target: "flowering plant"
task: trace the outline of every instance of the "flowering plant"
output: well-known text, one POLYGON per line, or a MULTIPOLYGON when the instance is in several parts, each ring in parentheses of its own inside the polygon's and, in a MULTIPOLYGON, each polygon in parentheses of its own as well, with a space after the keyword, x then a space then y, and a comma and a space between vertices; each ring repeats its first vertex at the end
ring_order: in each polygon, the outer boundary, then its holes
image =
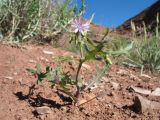
MULTIPOLYGON (((106 65, 105 66, 101 72, 102 72, 101 76, 97 75, 93 81, 94 82, 90 82, 92 85, 90 84, 83 89, 89 88, 90 85, 91 87, 94 83, 95 82, 97 82, 97 80, 100 80, 102 76, 103 76, 106 71, 108 67, 108 65, 112 64, 112 63, 107 54, 103 50, 104 45, 104 41, 98 44, 99 43, 95 43, 91 40, 89 38, 87 33, 90 31, 90 24, 93 18, 93 15, 90 20, 86 22, 82 22, 82 19, 78 18, 76 18, 72 21, 71 25, 73 29, 74 29, 72 33, 71 42, 74 42, 76 47, 79 48, 80 55, 79 64, 77 70, 75 83, 77 88, 77 91, 75 96, 78 97, 83 87, 81 86, 83 82, 79 80, 79 76, 81 68, 83 63, 89 60, 93 60, 98 58, 96 57, 99 57, 105 60, 106 65), (98 76, 100 77, 97 77, 98 76)), ((108 32, 106 32, 105 36, 103 38, 106 36, 107 36, 108 32)))
MULTIPOLYGON (((103 41, 99 43, 95 43, 91 40, 89 39, 88 34, 87 34, 90 29, 90 23, 93 17, 87 22, 81 22, 83 21, 79 18, 74 19, 71 23, 71 26, 73 30, 71 33, 71 38, 70 42, 74 42, 75 43, 75 47, 78 48, 80 55, 79 64, 76 72, 76 76, 74 80, 72 80, 72 78, 69 72, 65 73, 62 67, 58 67, 55 69, 53 69, 49 66, 46 67, 46 72, 42 72, 40 66, 38 65, 36 66, 36 70, 28 69, 27 70, 33 74, 37 76, 37 83, 40 83, 45 79, 49 80, 52 84, 51 86, 58 85, 61 89, 58 88, 60 91, 70 96, 74 102, 75 103, 77 103, 79 95, 82 90, 86 90, 94 85, 94 83, 99 81, 103 76, 107 70, 110 64, 112 64, 111 60, 109 59, 108 54, 104 51, 103 50, 104 44, 105 42, 103 41), (98 58, 100 58, 104 60, 105 62, 105 64, 103 68, 98 70, 96 75, 93 78, 88 84, 87 86, 86 86, 81 83, 84 83, 81 78, 80 73, 83 63, 90 60, 94 60, 98 58), (67 85, 75 85, 77 89, 76 92, 77 93, 69 93, 70 89, 68 89, 67 85)), ((108 32, 106 32, 105 36, 106 36, 108 32)))
MULTIPOLYGON (((99 43, 96 43, 89 38, 88 33, 90 30, 90 24, 94 16, 93 14, 90 20, 86 22, 83 20, 82 20, 80 16, 76 17, 75 18, 70 24, 72 28, 70 43, 74 43, 74 47, 76 47, 79 51, 80 55, 78 69, 77 67, 76 75, 75 79, 72 80, 72 78, 69 72, 64 72, 63 67, 58 67, 55 69, 53 69, 49 66, 46 67, 46 72, 43 72, 42 74, 40 66, 38 66, 37 65, 36 70, 28 69, 27 70, 33 74, 37 76, 37 83, 42 82, 42 80, 46 79, 50 81, 52 84, 51 86, 57 85, 59 86, 57 89, 71 97, 74 103, 77 103, 81 91, 86 90, 89 88, 101 79, 104 75, 108 69, 112 62, 109 57, 111 55, 113 55, 125 53, 131 48, 129 47, 128 47, 119 51, 106 51, 105 48, 106 40, 105 42, 105 37, 108 35, 109 31, 107 28, 105 34, 102 38, 99 43), (86 85, 84 85, 80 75, 82 66, 84 62, 91 60, 95 60, 97 59, 101 59, 104 64, 104 65, 102 69, 98 68, 96 75, 94 75, 92 80, 86 85), (68 85, 76 86, 76 92, 72 93, 71 93, 69 87, 68 89, 68 85), (60 87, 61 89, 58 88, 60 87)), ((82 11, 81 13, 83 14, 84 12, 82 11)), ((66 60, 68 59, 64 59, 62 60, 66 60)), ((82 9, 84 7, 83 5, 82 9)))

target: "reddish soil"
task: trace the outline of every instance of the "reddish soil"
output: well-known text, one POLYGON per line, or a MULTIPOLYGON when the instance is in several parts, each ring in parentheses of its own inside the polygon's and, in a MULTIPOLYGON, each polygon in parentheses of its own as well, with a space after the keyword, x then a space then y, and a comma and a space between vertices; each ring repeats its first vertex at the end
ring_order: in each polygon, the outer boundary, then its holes
MULTIPOLYGON (((28 73, 25 68, 35 68, 36 63, 40 63, 43 68, 47 65, 54 67, 58 64, 54 61, 52 57, 63 56, 68 56, 75 55, 72 53, 64 51, 60 49, 56 49, 46 45, 42 46, 28 45, 20 46, 4 44, 0 43, 0 104, 0 120, 160 120, 160 110, 149 110, 143 113, 144 114, 137 113, 129 107, 133 104, 133 100, 137 94, 132 92, 128 92, 128 87, 132 85, 137 86, 148 89, 154 89, 160 85, 160 80, 158 75, 154 75, 146 72, 151 78, 143 77, 140 76, 140 70, 135 69, 127 68, 123 66, 116 65, 112 65, 108 73, 107 73, 103 82, 99 83, 97 88, 93 89, 92 92, 85 92, 81 94, 80 100, 90 100, 95 96, 100 94, 101 92, 106 93, 101 96, 97 97, 89 102, 77 107, 62 99, 57 95, 57 90, 49 88, 49 83, 46 81, 36 87, 32 96, 28 97, 26 95, 28 94, 29 88, 32 84, 36 82, 36 78, 28 73), (36 114, 35 110, 39 107, 43 107, 48 105, 49 112, 45 113, 41 115, 36 114), (53 51, 53 55, 48 55, 43 53, 43 50, 53 51)), ((96 64, 103 65, 98 61, 93 61, 89 64, 87 62, 85 67, 83 67, 82 73, 85 78, 88 79, 94 74, 94 69, 96 64)), ((76 65, 67 62, 63 64, 65 68, 74 72, 76 65)), ((160 102, 159 97, 142 96, 148 99, 160 102)))

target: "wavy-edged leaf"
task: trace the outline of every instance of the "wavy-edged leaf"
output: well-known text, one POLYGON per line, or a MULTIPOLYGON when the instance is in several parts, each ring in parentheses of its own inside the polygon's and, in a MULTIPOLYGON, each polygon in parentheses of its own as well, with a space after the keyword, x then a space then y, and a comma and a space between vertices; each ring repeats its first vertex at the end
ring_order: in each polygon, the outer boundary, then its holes
POLYGON ((96 56, 98 53, 102 54, 104 52, 102 50, 104 46, 103 47, 103 43, 98 43, 100 44, 96 46, 93 50, 88 52, 85 56, 85 62, 87 60, 91 60, 96 58, 96 56))
POLYGON ((108 70, 109 66, 110 65, 105 65, 102 69, 98 68, 97 69, 96 74, 93 78, 84 89, 85 90, 89 89, 91 87, 96 83, 99 82, 106 72, 108 70))
POLYGON ((121 50, 115 51, 109 51, 108 53, 112 55, 117 55, 115 56, 123 54, 128 54, 128 51, 132 49, 133 45, 133 41, 132 43, 127 46, 127 47, 119 49, 121 50))

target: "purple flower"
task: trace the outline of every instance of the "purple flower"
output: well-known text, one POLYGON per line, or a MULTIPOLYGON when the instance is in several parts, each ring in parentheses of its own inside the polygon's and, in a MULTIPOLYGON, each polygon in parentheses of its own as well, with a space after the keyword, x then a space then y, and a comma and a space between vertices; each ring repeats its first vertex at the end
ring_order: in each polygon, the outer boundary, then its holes
POLYGON ((78 19, 74 19, 71 24, 71 25, 74 29, 75 34, 76 33, 81 32, 79 33, 84 34, 84 32, 90 31, 89 30, 90 26, 89 22, 87 22, 83 24, 81 20, 79 19, 81 18, 76 18, 78 19))

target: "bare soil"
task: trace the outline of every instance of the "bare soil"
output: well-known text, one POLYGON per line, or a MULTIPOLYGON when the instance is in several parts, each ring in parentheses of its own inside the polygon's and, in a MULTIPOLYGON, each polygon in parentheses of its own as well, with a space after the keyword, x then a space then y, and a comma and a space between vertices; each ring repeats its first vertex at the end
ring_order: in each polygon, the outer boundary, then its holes
MULTIPOLYGON (((36 78, 28 73, 25 68, 34 68, 38 62, 43 68, 47 65, 51 65, 53 68, 57 66, 57 62, 53 58, 60 56, 76 56, 75 54, 47 45, 42 46, 30 45, 24 45, 20 46, 5 44, 0 43, 0 48, 0 111, 0 120, 160 120, 160 110, 148 110, 143 113, 137 113, 132 107, 134 98, 137 94, 128 90, 128 88, 132 85, 152 90, 160 86, 160 75, 156 74, 152 74, 146 71, 145 73, 151 77, 145 77, 140 76, 140 70, 136 69, 133 69, 118 65, 112 65, 108 73, 104 77, 103 81, 100 82, 91 92, 87 91, 81 94, 80 101, 89 100, 95 97, 96 98, 78 107, 71 104, 68 101, 69 98, 61 93, 63 95, 58 95, 57 89, 51 89, 49 86, 49 82, 45 81, 43 83, 36 87, 32 96, 28 97, 27 95, 30 87, 36 82, 36 78), (41 114, 37 114, 36 109, 40 107, 47 107, 48 111, 41 114), (52 56, 43 52, 44 50, 53 52, 52 56), (104 95, 97 96, 102 93, 104 95)), ((90 63, 86 63, 81 72, 85 79, 90 79, 91 75, 95 75, 95 65, 102 65, 102 63, 98 61, 93 61, 90 63)), ((75 71, 76 65, 69 62, 64 63, 64 68, 71 71, 73 74, 75 71)), ((148 99, 160 102, 159 97, 142 96, 148 99)))

